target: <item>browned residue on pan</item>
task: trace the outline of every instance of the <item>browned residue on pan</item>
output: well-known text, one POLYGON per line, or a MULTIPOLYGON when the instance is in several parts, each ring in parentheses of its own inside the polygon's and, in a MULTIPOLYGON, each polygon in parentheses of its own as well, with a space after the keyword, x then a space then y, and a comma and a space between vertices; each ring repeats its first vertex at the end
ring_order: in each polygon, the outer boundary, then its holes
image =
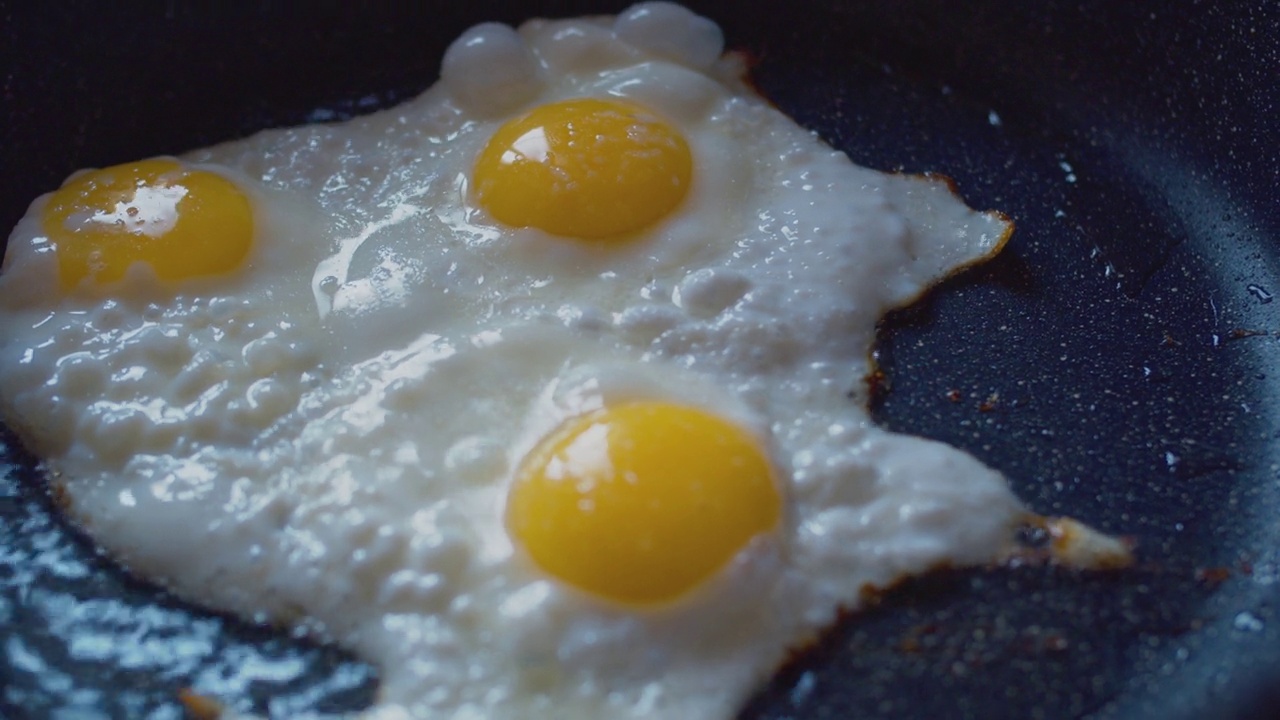
POLYGON ((179 691, 178 698, 186 710, 189 716, 196 720, 217 720, 222 716, 223 707, 219 702, 197 693, 188 688, 179 691))

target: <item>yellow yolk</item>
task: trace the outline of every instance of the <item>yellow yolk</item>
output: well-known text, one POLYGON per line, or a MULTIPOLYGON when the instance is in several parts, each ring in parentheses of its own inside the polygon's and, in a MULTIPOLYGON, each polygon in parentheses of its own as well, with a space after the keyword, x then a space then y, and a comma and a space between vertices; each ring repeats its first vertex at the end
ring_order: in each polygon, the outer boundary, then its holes
POLYGON ((473 173, 478 201, 498 221, 513 226, 537 228, 552 234, 583 239, 615 238, 639 231, 670 213, 683 199, 691 182, 692 162, 689 146, 679 132, 662 119, 636 105, 614 100, 578 99, 544 105, 500 127, 480 154, 473 173))
POLYGON ((507 500, 507 528, 545 572, 579 589, 623 603, 646 604, 673 600, 705 581, 727 564, 753 537, 770 531, 780 522, 782 501, 768 460, 756 438, 737 425, 697 409, 660 402, 636 402, 599 410, 570 420, 542 441, 523 461, 507 500))
POLYGON ((73 288, 86 278, 100 284, 121 280, 134 262, 147 262, 160 280, 173 281, 228 272, 242 264, 252 243, 253 223, 250 201, 236 185, 215 173, 188 169, 174 160, 152 159, 84 173, 71 179, 50 197, 42 216, 44 230, 52 242, 58 263, 60 281, 64 289, 73 288))

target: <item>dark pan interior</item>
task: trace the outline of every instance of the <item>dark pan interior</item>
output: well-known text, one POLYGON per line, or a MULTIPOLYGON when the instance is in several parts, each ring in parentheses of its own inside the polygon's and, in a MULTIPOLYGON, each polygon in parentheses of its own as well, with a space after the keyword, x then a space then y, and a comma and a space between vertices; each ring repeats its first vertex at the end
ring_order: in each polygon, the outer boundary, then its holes
MULTIPOLYGON (((1044 567, 939 574, 904 584, 869 611, 844 622, 752 699, 744 718, 913 717, 1255 717, 1280 704, 1280 452, 1280 343, 1280 234, 1279 11, 1275 2, 1162 3, 883 0, 878 2, 691 3, 725 27, 731 44, 756 56, 758 85, 785 110, 866 166, 950 174, 972 206, 1004 210, 1019 227, 1004 255, 945 284, 926 301, 887 320, 879 353, 891 385, 876 410, 881 423, 962 446, 1008 475, 1020 495, 1042 513, 1071 515, 1140 541, 1140 567, 1114 575, 1085 575, 1044 567)), ((0 111, 0 225, 12 227, 34 195, 53 188, 70 170, 188 149, 267 127, 345 117, 388 105, 429 85, 446 43, 472 22, 617 10, 626 3, 435 3, 392 11, 326 1, 305 11, 271 1, 211 12, 169 2, 142 13, 107 12, 92 3, 0 5, 0 32, 8 49, 0 111)), ((52 514, 33 464, 6 435, 2 451, 13 469, 0 483, 0 717, 181 717, 174 693, 187 685, 275 715, 360 708, 372 698, 376 674, 339 652, 192 607, 122 573, 52 514)))

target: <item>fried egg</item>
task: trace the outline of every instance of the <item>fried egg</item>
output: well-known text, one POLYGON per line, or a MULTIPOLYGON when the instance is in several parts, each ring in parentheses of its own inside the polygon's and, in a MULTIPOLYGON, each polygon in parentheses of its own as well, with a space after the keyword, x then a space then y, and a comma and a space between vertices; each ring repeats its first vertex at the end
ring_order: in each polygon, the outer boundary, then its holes
POLYGON ((997 253, 1013 229, 1001 214, 971 211, 942 180, 861 169, 758 96, 714 23, 671 3, 640 3, 618 16, 475 26, 444 54, 440 81, 415 100, 350 122, 275 130, 212 148, 77 174, 35 203, 11 235, 0 282, 0 408, 61 489, 71 515, 125 567, 203 605, 325 636, 378 666, 382 686, 368 717, 730 718, 768 674, 872 590, 944 564, 975 565, 1000 558, 1027 512, 999 474, 951 446, 880 430, 869 419, 865 384, 877 320, 952 272, 997 253))

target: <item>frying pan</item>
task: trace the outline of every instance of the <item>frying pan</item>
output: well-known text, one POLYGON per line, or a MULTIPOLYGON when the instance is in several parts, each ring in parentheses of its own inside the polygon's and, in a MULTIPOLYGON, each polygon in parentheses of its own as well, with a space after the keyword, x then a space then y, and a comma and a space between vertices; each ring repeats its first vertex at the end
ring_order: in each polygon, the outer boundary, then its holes
MULTIPOLYGON (((1071 515, 1138 541, 1139 566, 1116 574, 1082 574, 1046 566, 946 572, 903 583, 865 612, 847 618, 754 695, 743 718, 926 717, 1253 717, 1280 714, 1280 391, 1280 301, 1280 120, 1280 13, 1275 2, 1118 3, 1107 0, 880 0, 827 2, 690 2, 755 58, 757 83, 780 107, 865 166, 949 174, 972 206, 1003 210, 1018 221, 1016 236, 999 259, 943 284, 923 302, 885 320, 877 355, 890 383, 874 408, 880 423, 961 446, 1006 474, 1020 496, 1042 513, 1071 515)), ((618 11, 625 2, 430 3, 389 9, 328 1, 300 10, 272 1, 213 10, 171 2, 125 12, 90 3, 0 5, 4 42, 1 226, 12 227, 30 201, 74 169, 181 151, 268 127, 348 117, 405 99, 433 82, 446 43, 473 22, 618 11)), ((11 468, 0 484, 0 715, 6 718, 181 717, 174 693, 188 686, 279 717, 360 708, 372 699, 377 674, 342 652, 192 606, 120 571, 52 511, 32 460, 6 434, 2 451, 11 468)))

